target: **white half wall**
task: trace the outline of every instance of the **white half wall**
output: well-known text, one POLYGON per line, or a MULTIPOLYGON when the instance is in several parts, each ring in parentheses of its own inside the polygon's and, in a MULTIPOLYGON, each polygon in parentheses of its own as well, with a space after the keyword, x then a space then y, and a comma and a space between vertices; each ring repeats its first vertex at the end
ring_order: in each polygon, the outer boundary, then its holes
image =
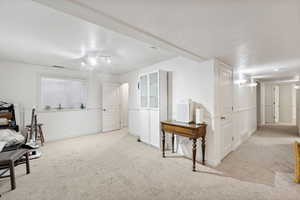
MULTIPOLYGON (((256 131, 257 127, 257 94, 256 87, 254 87, 247 85, 234 84, 234 100, 233 105, 234 109, 233 113, 234 133, 234 149, 235 149, 246 140, 250 136, 256 131)), ((235 84, 239 79, 244 79, 251 83, 250 77, 243 75, 237 73, 239 72, 234 72, 234 80, 235 84)))
POLYGON ((102 101, 101 82, 119 82, 119 76, 104 75, 97 73, 91 73, 83 71, 57 69, 14 62, 10 62, 0 61, 0 99, 17 104, 20 111, 19 114, 19 125, 23 126, 23 120, 27 125, 30 121, 31 109, 34 107, 38 108, 39 82, 39 78, 41 74, 61 77, 86 79, 88 82, 88 99, 86 109, 54 111, 42 111, 38 110, 37 113, 39 122, 43 123, 46 140, 49 141, 101 132, 102 127, 101 110, 102 101))

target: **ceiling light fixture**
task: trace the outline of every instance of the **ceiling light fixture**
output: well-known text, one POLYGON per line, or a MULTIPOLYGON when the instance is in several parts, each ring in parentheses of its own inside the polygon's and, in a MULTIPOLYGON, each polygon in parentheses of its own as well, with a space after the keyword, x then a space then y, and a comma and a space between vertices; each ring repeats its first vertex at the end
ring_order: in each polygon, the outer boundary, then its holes
POLYGON ((253 83, 248 84, 248 86, 252 87, 256 87, 258 84, 255 82, 251 82, 253 83))
POLYGON ((97 57, 95 56, 89 56, 87 57, 88 63, 92 66, 96 66, 98 62, 97 61, 97 57))
POLYGON ((106 61, 108 64, 111 64, 112 60, 111 62, 111 58, 107 58, 106 61))
POLYGON ((295 85, 294 87, 295 89, 299 89, 300 87, 299 85, 295 85))
POLYGON ((105 55, 101 55, 99 52, 95 51, 93 52, 89 52, 81 58, 81 66, 83 69, 87 69, 91 70, 95 69, 95 68, 99 63, 100 62, 107 64, 111 64, 112 62, 111 56, 105 55))
POLYGON ((274 69, 275 73, 276 72, 280 70, 277 68, 274 69))
POLYGON ((236 80, 235 83, 238 84, 243 84, 247 82, 247 80, 245 79, 238 79, 240 80, 236 80))

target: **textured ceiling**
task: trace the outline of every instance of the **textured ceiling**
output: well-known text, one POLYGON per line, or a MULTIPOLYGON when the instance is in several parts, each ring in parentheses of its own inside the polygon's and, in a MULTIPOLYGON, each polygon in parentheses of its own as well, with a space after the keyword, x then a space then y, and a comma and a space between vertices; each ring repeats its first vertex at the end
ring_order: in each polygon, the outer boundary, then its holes
POLYGON ((112 64, 99 63, 97 69, 104 72, 118 74, 127 72, 139 67, 155 63, 175 56, 174 54, 160 49, 152 49, 151 45, 117 33, 81 19, 29 0, 0 0, 0 23, 1 27, 0 36, 0 59, 16 61, 47 66, 60 65, 76 69, 79 69, 81 61, 80 58, 90 51, 98 51, 100 54, 112 56, 112 64))
POLYGON ((216 57, 225 62, 235 67, 245 73, 252 75, 282 77, 298 75, 300 71, 300 0, 242 0, 238 1, 234 0, 164 0, 112 0, 108 1, 104 0, 69 0, 68 2, 77 4, 83 7, 98 11, 104 13, 129 25, 137 28, 171 44, 173 44, 198 56, 207 59, 216 57), (278 72, 273 71, 276 68, 280 68, 278 72))

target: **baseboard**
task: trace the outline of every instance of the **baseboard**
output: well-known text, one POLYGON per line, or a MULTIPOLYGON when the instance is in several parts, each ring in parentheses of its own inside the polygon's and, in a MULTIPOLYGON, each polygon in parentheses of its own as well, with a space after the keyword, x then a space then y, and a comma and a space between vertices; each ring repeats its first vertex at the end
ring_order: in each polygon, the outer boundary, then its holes
POLYGON ((206 163, 210 166, 214 167, 218 166, 221 162, 221 160, 212 159, 214 160, 209 159, 205 161, 207 162, 206 163))
POLYGON ((234 151, 247 140, 257 131, 257 128, 255 128, 251 130, 242 135, 233 146, 233 151, 234 151))
POLYGON ((233 151, 234 151, 242 144, 242 140, 240 137, 235 144, 233 146, 233 151))

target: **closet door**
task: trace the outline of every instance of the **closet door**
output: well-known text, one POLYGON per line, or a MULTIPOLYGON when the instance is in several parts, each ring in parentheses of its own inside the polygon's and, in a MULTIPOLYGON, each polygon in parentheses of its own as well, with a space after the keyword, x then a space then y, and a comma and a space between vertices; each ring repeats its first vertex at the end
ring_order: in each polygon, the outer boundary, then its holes
POLYGON ((159 106, 159 74, 158 72, 154 72, 149 74, 149 107, 152 108, 158 108, 159 106))
POLYGON ((147 108, 148 106, 148 75, 144 75, 140 76, 140 82, 139 80, 140 86, 140 107, 143 108, 147 108))
POLYGON ((221 149, 222 157, 224 157, 232 151, 233 143, 234 140, 233 129, 232 108, 233 104, 233 71, 225 66, 221 65, 217 65, 218 79, 218 91, 219 99, 218 103, 220 116, 220 125, 221 145, 221 149))

